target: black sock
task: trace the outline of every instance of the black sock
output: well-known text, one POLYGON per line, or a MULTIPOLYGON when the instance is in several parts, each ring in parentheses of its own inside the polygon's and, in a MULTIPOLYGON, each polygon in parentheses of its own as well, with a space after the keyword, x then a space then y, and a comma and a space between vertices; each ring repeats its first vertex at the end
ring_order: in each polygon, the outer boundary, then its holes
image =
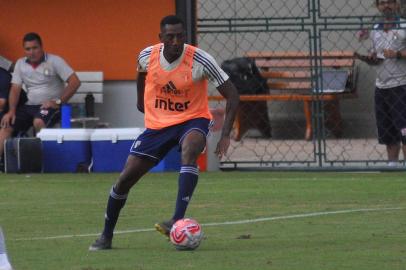
POLYGON ((110 195, 108 201, 105 217, 105 224, 104 228, 103 235, 108 238, 112 238, 113 236, 113 232, 119 216, 120 211, 123 207, 125 205, 128 194, 125 194, 121 195, 116 193, 113 186, 110 192, 110 195))
POLYGON ((176 221, 183 218, 184 216, 190 200, 191 200, 193 193, 198 181, 198 169, 196 166, 188 165, 183 165, 181 168, 179 177, 178 186, 178 192, 175 211, 173 218, 174 221, 176 221))

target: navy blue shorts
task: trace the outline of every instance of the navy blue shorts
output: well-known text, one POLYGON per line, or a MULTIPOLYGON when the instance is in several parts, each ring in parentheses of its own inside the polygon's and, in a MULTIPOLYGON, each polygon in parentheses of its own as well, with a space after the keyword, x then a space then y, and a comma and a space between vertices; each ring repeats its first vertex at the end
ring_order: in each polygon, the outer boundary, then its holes
POLYGON ((380 144, 390 145, 399 143, 402 139, 401 138, 401 130, 406 128, 406 86, 400 86, 396 87, 387 89, 382 89, 376 88, 375 93, 375 112, 377 125, 378 135, 378 139, 380 144))
POLYGON ((29 128, 33 126, 33 122, 34 118, 38 118, 43 120, 46 126, 47 127, 51 127, 55 124, 60 121, 60 109, 40 109, 41 105, 23 105, 18 107, 16 113, 16 118, 15 122, 13 126, 15 132, 26 132, 29 128))
POLYGON ((143 158, 147 158, 157 163, 164 158, 167 153, 175 146, 179 146, 179 151, 184 137, 192 130, 197 130, 207 136, 211 125, 211 120, 204 118, 197 118, 182 123, 180 124, 164 128, 159 130, 147 129, 135 140, 130 150, 130 154, 143 158))

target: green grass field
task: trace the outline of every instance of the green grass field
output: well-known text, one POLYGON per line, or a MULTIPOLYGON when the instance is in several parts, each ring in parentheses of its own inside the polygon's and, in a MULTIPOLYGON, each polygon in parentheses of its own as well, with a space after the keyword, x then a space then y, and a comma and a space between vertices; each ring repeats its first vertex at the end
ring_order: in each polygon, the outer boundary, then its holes
POLYGON ((74 269, 78 270, 137 269, 253 269, 322 270, 330 269, 379 270, 406 269, 406 178, 404 173, 323 173, 227 172, 221 173, 201 173, 199 185, 187 213, 201 223, 206 236, 200 247, 195 251, 176 251, 165 238, 152 230, 154 223, 169 218, 172 213, 176 195, 177 173, 149 174, 132 190, 117 226, 119 233, 115 237, 112 251, 89 252, 88 247, 95 239, 102 228, 105 207, 109 190, 117 174, 76 174, 0 175, 0 222, 6 237, 9 256, 16 270, 74 269))

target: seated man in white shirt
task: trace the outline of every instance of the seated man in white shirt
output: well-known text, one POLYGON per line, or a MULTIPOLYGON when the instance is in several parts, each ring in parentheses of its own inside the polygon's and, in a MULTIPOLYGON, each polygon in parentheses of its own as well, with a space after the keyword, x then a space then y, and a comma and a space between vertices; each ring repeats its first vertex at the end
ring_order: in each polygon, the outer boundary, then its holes
POLYGON ((13 72, 9 97, 9 111, 5 114, 1 120, 0 139, 0 153, 3 153, 4 141, 8 138, 15 132, 26 132, 32 125, 36 132, 45 127, 50 127, 60 120, 60 105, 68 101, 73 96, 80 85, 80 81, 73 70, 61 57, 44 52, 41 37, 36 33, 27 33, 23 39, 23 45, 25 56, 17 61, 13 72), (27 101, 24 105, 17 108, 19 97, 23 83, 27 91, 27 101))

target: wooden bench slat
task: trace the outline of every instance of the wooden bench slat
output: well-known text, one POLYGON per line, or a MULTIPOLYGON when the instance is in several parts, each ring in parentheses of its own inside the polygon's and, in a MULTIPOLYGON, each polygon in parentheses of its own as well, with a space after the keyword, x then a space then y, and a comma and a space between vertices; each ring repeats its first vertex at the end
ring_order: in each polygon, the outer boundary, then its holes
POLYGON ((103 76, 103 72, 95 71, 83 71, 79 72, 76 72, 76 73, 78 77, 81 82, 101 82, 104 80, 103 76))
MULTIPOLYGON (((276 59, 268 60, 260 59, 256 59, 256 65, 260 68, 296 68, 294 69, 311 68, 313 63, 308 59, 307 60, 301 59, 298 60, 294 59, 290 59, 286 60, 282 59, 276 59)), ((345 67, 349 68, 354 66, 354 59, 322 59, 322 67, 345 67)))
POLYGON ((311 90, 311 82, 308 81, 304 82, 295 82, 277 81, 268 81, 267 83, 270 90, 270 91, 274 91, 275 89, 280 90, 286 91, 291 90, 311 90))
POLYGON ((81 81, 81 85, 75 94, 71 98, 68 102, 72 104, 79 103, 85 103, 85 98, 88 93, 90 93, 93 95, 95 103, 103 103, 103 72, 97 71, 94 72, 90 71, 83 71, 79 72, 76 72, 77 76, 78 76, 80 81, 81 81))
POLYGON ((99 82, 95 82, 91 83, 87 82, 82 82, 80 87, 79 88, 76 93, 85 93, 83 94, 92 93, 102 93, 103 91, 103 83, 99 82))
MULTIPOLYGON (((314 101, 319 100, 328 101, 340 99, 352 98, 357 97, 357 93, 344 93, 324 94, 316 95, 302 94, 304 95, 299 94, 295 94, 280 94, 258 95, 240 95, 239 97, 241 101, 291 101, 289 100, 296 101, 314 101)), ((224 100, 224 96, 210 96, 207 98, 211 101, 220 101, 224 100)))
POLYGON ((305 79, 310 80, 311 76, 311 75, 310 71, 264 71, 260 73, 263 78, 276 79, 305 79))
MULTIPOLYGON (((246 53, 245 56, 252 58, 278 58, 287 59, 291 58, 293 59, 298 58, 307 59, 311 56, 308 52, 294 51, 258 51, 252 51, 246 53)), ((324 51, 326 52, 322 52, 322 57, 325 58, 353 58, 355 54, 351 51, 324 51)))

